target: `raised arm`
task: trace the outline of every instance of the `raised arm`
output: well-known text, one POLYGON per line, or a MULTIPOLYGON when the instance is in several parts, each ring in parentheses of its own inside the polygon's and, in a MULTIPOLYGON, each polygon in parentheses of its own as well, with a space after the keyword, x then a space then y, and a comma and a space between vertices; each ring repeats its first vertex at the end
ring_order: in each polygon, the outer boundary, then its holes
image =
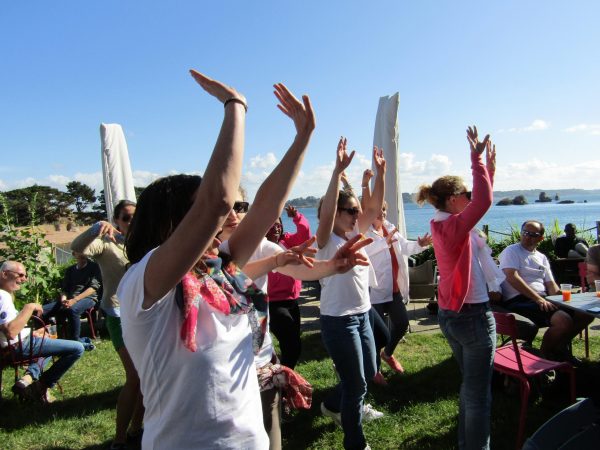
POLYGON ((289 218, 291 217, 296 227, 296 233, 285 233, 281 240, 287 248, 299 245, 310 238, 310 224, 304 215, 299 212, 296 208, 289 204, 285 209, 289 218))
POLYGON ((295 139, 281 161, 262 184, 257 193, 251 209, 236 229, 229 240, 229 244, 232 258, 240 267, 244 266, 278 216, 283 207, 302 164, 303 159, 315 126, 315 117, 309 97, 304 95, 301 102, 282 84, 275 84, 275 94, 280 103, 277 106, 282 112, 293 120, 296 130, 295 139))
MULTIPOLYGON (((376 170, 375 182, 373 192, 369 194, 367 198, 363 199, 362 210, 358 217, 358 227, 360 232, 365 232, 373 222, 381 210, 385 193, 385 175, 386 167, 385 160, 383 156, 383 150, 376 147, 373 148, 373 160, 376 170)), ((363 192, 368 190, 367 188, 363 192)))
POLYGON ((196 192, 192 206, 170 237, 153 253, 148 262, 144 277, 145 295, 142 307, 148 308, 173 288, 194 265, 212 242, 234 204, 240 180, 243 156, 246 106, 245 98, 234 89, 208 77, 192 69, 191 75, 203 89, 224 104, 224 117, 220 133, 200 186, 196 192))
POLYGON ((356 152, 352 151, 349 156, 346 151, 347 140, 342 136, 338 143, 336 154, 336 160, 334 169, 325 195, 322 202, 320 210, 319 223, 316 234, 318 247, 323 248, 327 243, 333 230, 335 215, 337 212, 337 203, 339 192, 339 187, 342 174, 351 162, 356 152))

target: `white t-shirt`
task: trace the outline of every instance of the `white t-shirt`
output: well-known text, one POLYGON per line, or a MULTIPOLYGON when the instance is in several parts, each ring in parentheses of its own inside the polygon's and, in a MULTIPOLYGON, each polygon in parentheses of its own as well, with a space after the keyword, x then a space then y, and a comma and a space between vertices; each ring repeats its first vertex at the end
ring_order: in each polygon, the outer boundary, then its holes
POLYGON ((483 303, 489 301, 489 296, 485 276, 478 257, 479 253, 477 244, 471 235, 471 274, 469 282, 469 286, 465 298, 464 303, 483 303))
MULTIPOLYGON (((358 314, 366 312, 370 309, 371 305, 369 297, 369 276, 370 268, 366 266, 357 265, 344 274, 337 274, 320 279, 321 288, 320 307, 320 314, 336 317, 358 314)), ((316 253, 316 259, 325 260, 332 258, 335 254, 347 241, 333 233, 332 233, 326 245, 316 253)), ((356 232, 348 233, 349 238, 355 236, 356 232)), ((359 251, 367 256, 363 248, 359 251)))
POLYGON ((145 405, 143 449, 269 449, 269 440, 263 425, 261 403, 252 347, 252 334, 247 315, 225 315, 204 302, 200 302, 196 336, 198 348, 194 353, 185 347, 180 337, 183 314, 175 302, 175 287, 148 310, 141 309, 144 296, 144 274, 151 251, 138 263, 131 266, 120 283, 117 293, 121 307, 121 315, 124 341, 139 375, 145 405))
POLYGON ((365 248, 376 276, 377 284, 371 286, 370 295, 370 300, 372 304, 378 304, 392 301, 393 293, 393 281, 392 256, 386 238, 375 231, 371 225, 365 236, 375 240, 365 248))
MULTIPOLYGON (((12 295, 7 291, 0 289, 0 326, 11 322, 17 317, 18 313, 14 305, 12 295)), ((25 327, 19 332, 22 341, 30 335, 30 328, 25 327)), ((0 347, 7 347, 8 345, 6 335, 2 332, 0 332, 0 347)), ((9 341, 11 345, 17 342, 18 338, 15 338, 9 341)))
MULTIPOLYGON (((531 252, 524 248, 520 243, 516 243, 505 248, 499 256, 500 265, 500 269, 510 268, 511 269, 516 269, 521 278, 534 290, 542 296, 546 296, 546 287, 544 283, 554 281, 549 262, 546 256, 536 250, 531 252)), ((507 300, 516 297, 519 293, 507 280, 502 283, 503 297, 507 300)))

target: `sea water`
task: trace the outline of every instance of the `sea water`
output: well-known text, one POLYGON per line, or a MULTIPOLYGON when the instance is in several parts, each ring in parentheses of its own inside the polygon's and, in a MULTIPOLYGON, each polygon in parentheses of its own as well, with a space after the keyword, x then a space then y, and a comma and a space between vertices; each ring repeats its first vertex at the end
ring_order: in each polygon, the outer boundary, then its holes
MULTIPOLYGON (((574 195, 567 198, 576 202, 571 204, 560 204, 556 202, 544 203, 534 203, 534 199, 527 199, 530 203, 523 205, 495 206, 499 198, 494 199, 494 204, 479 223, 478 227, 489 226, 490 236, 498 240, 503 239, 502 235, 497 233, 510 233, 511 227, 518 229, 524 221, 532 219, 540 221, 545 224, 546 228, 551 228, 557 219, 562 230, 567 223, 574 223, 579 230, 585 230, 596 226, 596 221, 600 221, 600 195, 574 195)), ((413 240, 430 230, 429 223, 433 216, 434 209, 429 206, 420 207, 414 203, 404 203, 405 220, 408 238, 413 240)), ((316 208, 299 208, 300 212, 305 215, 310 224, 312 234, 316 232, 318 224, 316 208)), ((284 230, 293 232, 295 228, 292 222, 284 212, 283 217, 284 230)), ((588 232, 596 236, 595 229, 588 232)))

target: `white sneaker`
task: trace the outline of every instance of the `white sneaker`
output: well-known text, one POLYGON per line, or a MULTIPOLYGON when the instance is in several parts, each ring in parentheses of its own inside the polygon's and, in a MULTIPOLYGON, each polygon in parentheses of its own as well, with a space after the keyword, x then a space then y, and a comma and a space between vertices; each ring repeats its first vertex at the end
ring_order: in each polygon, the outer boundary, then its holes
POLYGON ((366 422, 378 419, 383 417, 384 415, 385 414, 375 409, 369 404, 364 404, 363 409, 363 413, 362 420, 366 422))
POLYGON ((323 402, 322 402, 320 406, 321 411, 323 415, 332 419, 337 425, 341 427, 342 426, 341 419, 341 413, 337 413, 332 411, 327 408, 326 407, 323 402))

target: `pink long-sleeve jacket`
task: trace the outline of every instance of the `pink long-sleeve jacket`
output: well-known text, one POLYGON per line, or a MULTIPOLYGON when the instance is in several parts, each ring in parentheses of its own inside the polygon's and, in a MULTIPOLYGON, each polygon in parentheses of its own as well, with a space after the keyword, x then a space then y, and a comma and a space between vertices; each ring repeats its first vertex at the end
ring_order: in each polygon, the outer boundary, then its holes
POLYGON ((473 228, 485 214, 492 204, 493 198, 493 172, 489 172, 484 165, 480 154, 473 152, 471 154, 473 181, 472 200, 461 213, 450 215, 447 219, 440 221, 432 220, 430 223, 434 249, 440 276, 438 288, 438 301, 440 308, 460 312, 468 290, 471 276, 471 259, 472 255, 470 233, 473 228))

